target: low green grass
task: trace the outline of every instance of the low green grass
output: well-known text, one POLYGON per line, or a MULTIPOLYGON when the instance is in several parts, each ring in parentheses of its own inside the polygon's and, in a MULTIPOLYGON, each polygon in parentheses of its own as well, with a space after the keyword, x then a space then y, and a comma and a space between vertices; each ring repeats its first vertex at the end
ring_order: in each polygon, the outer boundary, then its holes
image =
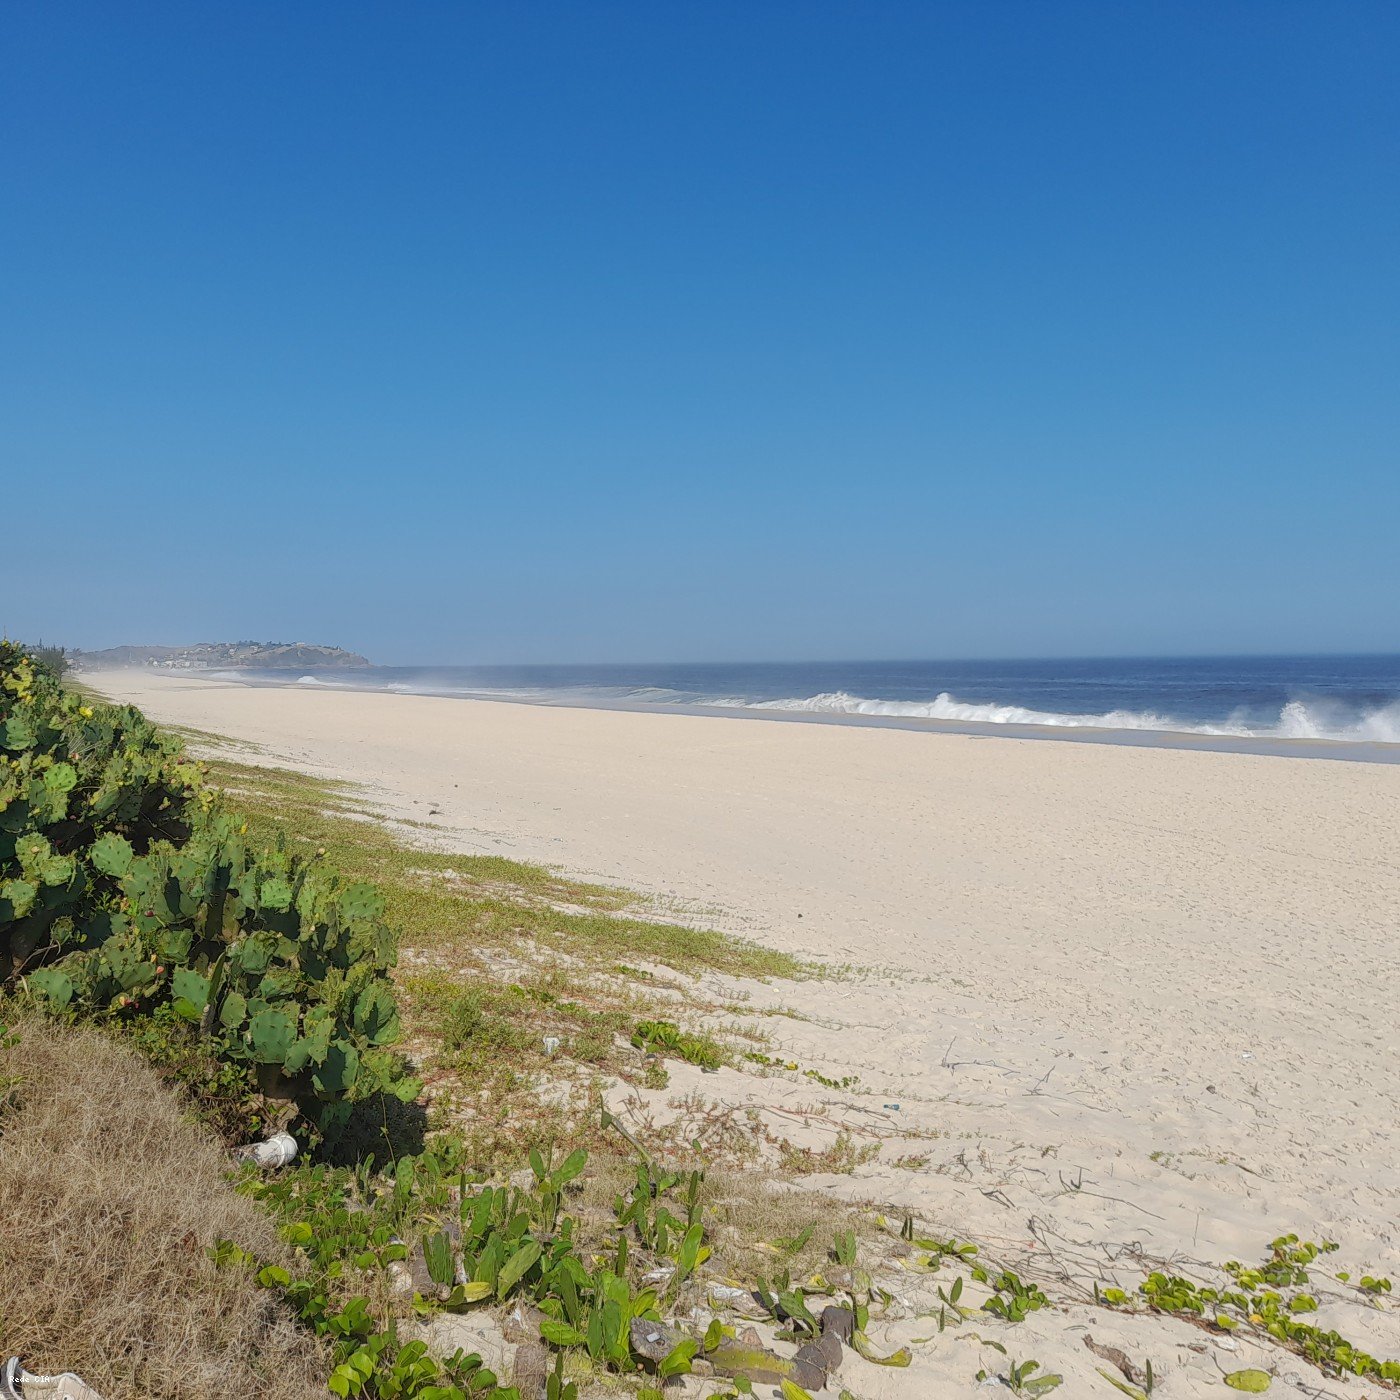
POLYGON ((619 1071, 617 1038, 630 1036, 638 1014, 628 1009, 626 997, 608 996, 608 985, 573 988, 573 996, 551 989, 548 976, 529 974, 518 982, 468 981, 436 971, 405 976, 402 984, 412 1016, 440 1043, 439 1059, 464 1075, 477 1076, 501 1059, 543 1070, 550 1055, 543 1042, 548 1033, 560 1042, 558 1050, 573 1061, 611 1072, 619 1071), (581 990, 588 1000, 578 999, 581 990))
POLYGON ((363 795, 347 785, 294 772, 216 757, 206 759, 210 777, 248 817, 250 833, 262 840, 273 840, 279 828, 294 833, 298 843, 325 851, 327 858, 350 878, 373 881, 385 892, 389 918, 407 947, 429 950, 471 950, 529 939, 595 963, 653 962, 690 975, 711 971, 738 977, 794 979, 815 971, 796 957, 718 932, 623 913, 639 903, 629 891, 566 878, 543 867, 494 855, 449 854, 426 849, 414 840, 414 828, 389 825, 363 795))

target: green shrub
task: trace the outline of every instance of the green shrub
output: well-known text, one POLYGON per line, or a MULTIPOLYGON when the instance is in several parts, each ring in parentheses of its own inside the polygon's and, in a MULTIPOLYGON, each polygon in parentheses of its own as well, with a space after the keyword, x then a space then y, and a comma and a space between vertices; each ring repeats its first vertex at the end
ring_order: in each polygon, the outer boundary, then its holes
POLYGON ((717 1069, 728 1063, 728 1055, 723 1046, 708 1034, 685 1032, 672 1022, 660 1020, 649 1020, 639 1023, 631 1037, 631 1044, 647 1053, 678 1058, 706 1069, 717 1069))
POLYGON ((526 995, 517 988, 508 988, 503 991, 474 986, 464 990, 450 1001, 444 1010, 440 1030, 444 1047, 460 1071, 484 1068, 491 1059, 516 1057, 534 1043, 535 1038, 527 1025, 509 1015, 512 1002, 528 1002, 526 995))
POLYGON ((161 735, 132 707, 92 706, 66 691, 20 647, 0 641, 0 979, 12 977, 52 957, 62 946, 100 940, 107 935, 115 883, 89 860, 90 851, 104 836, 118 836, 139 853, 156 840, 184 840, 203 801, 198 791, 198 767, 187 760, 176 741, 161 735))
POLYGON ((389 1048, 401 1034, 389 970, 396 960, 396 941, 383 920, 383 898, 370 884, 348 884, 318 859, 292 855, 281 838, 272 850, 250 848, 244 822, 222 808, 176 741, 160 734, 133 708, 85 704, 36 667, 22 649, 4 643, 0 653, 0 979, 17 980, 54 1012, 122 1019, 145 1017, 158 1009, 190 1024, 219 1060, 237 1065, 265 1096, 293 1101, 310 1124, 325 1133, 343 1127, 354 1103, 385 1093, 408 1102, 420 1089, 389 1048))

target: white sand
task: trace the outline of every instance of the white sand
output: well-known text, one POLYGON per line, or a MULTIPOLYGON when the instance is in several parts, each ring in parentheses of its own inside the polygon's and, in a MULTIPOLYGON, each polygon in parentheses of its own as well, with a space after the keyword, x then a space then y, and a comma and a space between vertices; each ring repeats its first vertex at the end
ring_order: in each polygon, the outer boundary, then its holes
MULTIPOLYGON (((1142 1267, 1113 1258, 1129 1244, 1206 1260, 1253 1259, 1283 1230, 1343 1241, 1339 1266, 1400 1273, 1400 1060, 1395 1018, 1400 996, 1400 766, 481 702, 298 688, 257 688, 132 670, 85 678, 160 719, 250 740, 289 765, 364 782, 391 810, 445 824, 459 848, 541 861, 657 894, 758 940, 838 964, 880 965, 891 975, 756 991, 819 1019, 771 1022, 790 1055, 833 1076, 859 1074, 861 1093, 791 1087, 781 1103, 769 1081, 729 1073, 700 1086, 774 1114, 814 1109, 808 1130, 832 1134, 840 1122, 896 1136, 879 1161, 828 1184, 848 1195, 909 1207, 957 1232, 1035 1252, 1037 1232, 1076 1277, 1141 1278, 1142 1267), (920 1169, 890 1164, 900 1154, 928 1155, 920 1169)), ((1203 1336, 1173 1322, 1178 1394, 1213 1388, 1214 1369, 1180 1349, 1203 1336)), ((1017 1355, 1053 1352, 1068 1319, 1038 1315, 1016 1332, 1017 1355)), ((1342 1326, 1388 1355, 1400 1352, 1393 1311, 1342 1326)), ((924 1393, 884 1371, 865 1395, 924 1393)), ((995 1356, 969 1344, 958 1364, 964 1377, 995 1356)), ((1056 1360, 1111 1395, 1086 1360, 1056 1360)), ((1123 1343, 1095 1316, 1094 1335, 1123 1343)))

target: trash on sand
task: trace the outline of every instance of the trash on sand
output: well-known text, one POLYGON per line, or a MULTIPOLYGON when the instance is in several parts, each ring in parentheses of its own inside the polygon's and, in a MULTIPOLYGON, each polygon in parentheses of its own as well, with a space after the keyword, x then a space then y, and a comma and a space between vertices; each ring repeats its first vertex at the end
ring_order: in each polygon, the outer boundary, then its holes
POLYGON ((298 1143, 290 1133, 280 1132, 261 1142, 239 1149, 235 1154, 239 1160, 250 1162, 263 1170, 275 1169, 290 1164, 298 1153, 298 1143))
POLYGON ((753 1304, 754 1296, 750 1290, 738 1287, 716 1283, 710 1283, 707 1288, 707 1296, 712 1303, 718 1306, 748 1306, 753 1304))
POLYGON ((543 1037, 543 1045, 544 1053, 548 1056, 554 1056, 560 1048, 561 1044, 560 1038, 556 1036, 551 1035, 543 1037))
POLYGON ((10 1357, 0 1369, 0 1400, 102 1400, 101 1396, 73 1373, 67 1372, 55 1375, 40 1375, 25 1371, 17 1357, 10 1357))

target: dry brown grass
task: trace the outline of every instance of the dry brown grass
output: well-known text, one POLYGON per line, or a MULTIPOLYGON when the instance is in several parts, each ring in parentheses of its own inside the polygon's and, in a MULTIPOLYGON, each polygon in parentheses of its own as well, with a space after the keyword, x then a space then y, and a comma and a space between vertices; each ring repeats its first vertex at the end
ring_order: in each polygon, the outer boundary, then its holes
POLYGON ((19 1044, 0 1054, 0 1356, 18 1353, 31 1371, 75 1370, 107 1400, 221 1400, 229 1396, 324 1397, 327 1368, 316 1344, 245 1270, 216 1271, 205 1250, 217 1238, 230 1238, 266 1260, 285 1255, 270 1220, 231 1190, 218 1144, 183 1116, 180 1102, 142 1059, 94 1032, 59 1028, 27 1018, 18 1025, 19 1044), (6 1107, 5 1079, 16 1081, 6 1107))

